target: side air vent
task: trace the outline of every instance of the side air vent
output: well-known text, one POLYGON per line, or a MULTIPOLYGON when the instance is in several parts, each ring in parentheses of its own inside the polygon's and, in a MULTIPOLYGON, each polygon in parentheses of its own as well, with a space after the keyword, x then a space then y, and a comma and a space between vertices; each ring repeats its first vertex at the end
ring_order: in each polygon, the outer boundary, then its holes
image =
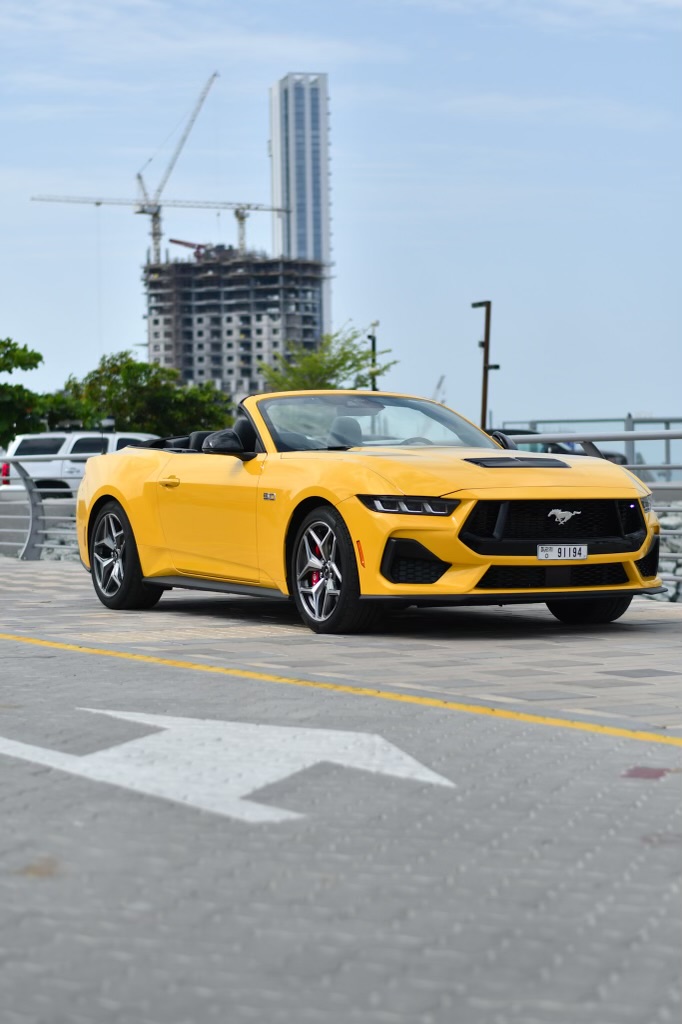
POLYGON ((649 578, 656 577, 658 573, 659 552, 660 542, 657 536, 653 542, 646 555, 635 563, 636 567, 642 578, 649 578))
POLYGON ((381 565, 381 573, 385 578, 394 583, 425 584, 435 583, 451 565, 441 560, 419 542, 413 540, 392 538, 387 542, 381 565))

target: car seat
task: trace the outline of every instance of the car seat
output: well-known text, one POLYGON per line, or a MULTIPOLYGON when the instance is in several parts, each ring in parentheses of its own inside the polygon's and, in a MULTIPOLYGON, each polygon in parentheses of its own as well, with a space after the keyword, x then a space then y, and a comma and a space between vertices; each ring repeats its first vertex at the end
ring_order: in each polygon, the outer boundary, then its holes
POLYGON ((202 451, 203 441, 214 431, 204 430, 198 430, 190 433, 187 448, 197 451, 202 451))
POLYGON ((347 416, 342 416, 335 419, 332 423, 329 433, 329 442, 333 445, 346 445, 350 447, 362 445, 363 441, 363 436, 361 427, 359 423, 355 418, 347 416))

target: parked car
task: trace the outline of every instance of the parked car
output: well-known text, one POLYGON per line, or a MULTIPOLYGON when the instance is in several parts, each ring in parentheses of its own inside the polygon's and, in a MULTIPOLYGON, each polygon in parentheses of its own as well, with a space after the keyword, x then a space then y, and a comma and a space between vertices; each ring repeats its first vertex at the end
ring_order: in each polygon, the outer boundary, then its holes
MULTIPOLYGON (((571 455, 583 455, 588 454, 582 448, 580 442, 543 442, 531 440, 536 433, 540 433, 529 429, 505 428, 504 434, 515 437, 519 435, 528 436, 528 440, 516 441, 516 448, 523 451, 543 453, 571 455)), ((627 465, 626 456, 622 453, 602 450, 600 446, 596 446, 604 458, 618 465, 627 465)), ((490 434, 502 432, 490 430, 490 434)))
MULTIPOLYGON (((37 486, 44 495, 56 497, 74 497, 84 473, 85 461, 71 459, 75 455, 92 455, 113 452, 132 444, 154 440, 159 435, 133 432, 107 433, 94 431, 59 431, 19 435, 10 442, 6 456, 46 456, 45 461, 28 461, 22 464, 37 486)), ((16 484, 22 481, 15 464, 4 462, 0 466, 0 484, 16 484)))
POLYGON ((626 611, 634 595, 663 591, 658 573, 658 525, 649 489, 626 470, 600 458, 548 455, 506 450, 460 415, 434 402, 405 395, 353 390, 252 395, 241 402, 233 427, 215 432, 200 430, 89 459, 77 500, 77 531, 80 554, 100 602, 112 609, 151 608, 168 588, 182 588, 293 599, 302 621, 317 633, 350 633, 367 628, 381 611, 394 606, 485 605, 543 602, 560 621, 572 624, 611 622, 626 611))

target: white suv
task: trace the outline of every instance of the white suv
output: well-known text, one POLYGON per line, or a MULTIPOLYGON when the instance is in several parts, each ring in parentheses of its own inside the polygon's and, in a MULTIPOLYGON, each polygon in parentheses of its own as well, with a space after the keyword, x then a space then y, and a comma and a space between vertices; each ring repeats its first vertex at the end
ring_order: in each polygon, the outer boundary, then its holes
MULTIPOLYGON (((19 435, 10 442, 6 456, 45 456, 45 461, 27 461, 22 464, 44 496, 71 497, 76 495, 85 467, 85 460, 71 460, 72 455, 92 455, 113 452, 132 444, 155 439, 158 435, 132 432, 118 433, 107 433, 94 430, 74 432, 60 431, 19 435)), ((14 464, 5 462, 0 465, 0 484, 19 484, 22 479, 14 464)))

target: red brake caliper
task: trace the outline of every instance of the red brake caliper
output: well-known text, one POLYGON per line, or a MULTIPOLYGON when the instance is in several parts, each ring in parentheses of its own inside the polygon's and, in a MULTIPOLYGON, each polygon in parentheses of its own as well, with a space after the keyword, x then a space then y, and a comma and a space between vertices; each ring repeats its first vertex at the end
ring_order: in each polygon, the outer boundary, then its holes
MULTIPOLYGON (((311 574, 311 583, 314 587, 319 581, 322 576, 318 570, 313 570, 311 574)), ((319 545, 315 544, 314 553, 317 557, 321 558, 321 551, 319 545)))

